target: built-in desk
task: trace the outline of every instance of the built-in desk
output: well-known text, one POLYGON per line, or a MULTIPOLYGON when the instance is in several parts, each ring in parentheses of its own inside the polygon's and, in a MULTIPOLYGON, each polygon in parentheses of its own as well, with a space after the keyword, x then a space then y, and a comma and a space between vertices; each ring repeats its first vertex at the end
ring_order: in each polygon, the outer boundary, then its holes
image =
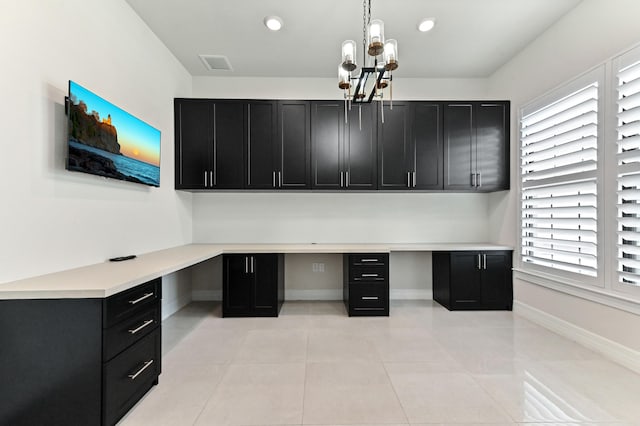
POLYGON ((161 369, 161 305, 161 277, 224 254, 293 253, 334 253, 347 255, 345 280, 353 285, 347 298, 361 298, 361 303, 348 310, 350 315, 373 314, 388 315, 388 280, 385 287, 375 287, 376 280, 388 279, 388 264, 382 261, 391 251, 434 252, 512 250, 503 246, 473 243, 464 244, 192 244, 144 254, 134 259, 121 262, 106 262, 7 283, 0 285, 0 376, 4 380, 0 390, 0 424, 97 425, 113 425, 157 382, 161 369), (385 256, 356 255, 381 253, 385 256))

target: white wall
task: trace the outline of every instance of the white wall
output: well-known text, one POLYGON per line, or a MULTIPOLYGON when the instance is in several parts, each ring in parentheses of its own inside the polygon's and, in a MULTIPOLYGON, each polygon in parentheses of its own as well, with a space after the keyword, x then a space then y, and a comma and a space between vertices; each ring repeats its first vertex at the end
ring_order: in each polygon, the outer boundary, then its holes
MULTIPOLYGON (((640 3, 636 0, 584 0, 513 59, 496 72, 488 81, 489 96, 512 99, 512 123, 511 150, 512 156, 511 187, 516 188, 518 161, 518 133, 517 112, 522 105, 640 42, 640 26, 637 21, 640 14, 640 3)), ((606 339, 636 350, 640 349, 636 331, 640 328, 640 316, 624 313, 617 309, 554 291, 539 289, 536 285, 515 279, 515 298, 521 304, 539 309, 554 317, 606 339), (636 338, 631 338, 631 333, 636 333, 636 338)), ((491 194, 489 202, 491 235, 494 242, 517 246, 518 224, 517 209, 518 191, 491 194)))
MULTIPOLYGON (((3 0, 0 15, 0 50, 2 57, 0 128, 3 149, 0 158, 0 283, 104 261, 116 255, 147 252, 192 242, 191 194, 174 192, 173 121, 173 97, 191 95, 191 77, 124 0, 101 2, 93 0, 3 0), (64 100, 70 78, 162 131, 161 187, 156 189, 64 170, 66 151, 66 119, 64 111, 64 100)), ((176 276, 167 280, 176 282, 176 276)))

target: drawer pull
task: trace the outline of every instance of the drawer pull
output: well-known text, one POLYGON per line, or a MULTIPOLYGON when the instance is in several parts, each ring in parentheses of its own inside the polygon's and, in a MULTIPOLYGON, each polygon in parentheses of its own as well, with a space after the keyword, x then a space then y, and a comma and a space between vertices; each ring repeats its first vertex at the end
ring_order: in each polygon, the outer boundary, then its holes
POLYGON ((375 296, 364 296, 360 298, 363 300, 379 300, 379 297, 375 296))
POLYGON ((368 274, 361 274, 362 277, 376 277, 380 276, 376 273, 372 273, 368 274))
POLYGON ((361 262, 377 262, 380 260, 376 259, 361 259, 361 262))
POLYGON ((137 328, 128 330, 129 333, 131 334, 135 334, 137 333, 148 326, 154 323, 154 320, 152 319, 145 321, 143 324, 138 327, 137 328))
POLYGON ((135 300, 130 300, 129 303, 133 305, 138 303, 148 298, 153 296, 154 294, 152 291, 151 293, 147 293, 145 294, 141 297, 135 300))
POLYGON ((128 375, 128 376, 132 381, 134 380, 151 365, 152 365, 154 361, 153 359, 144 363, 144 364, 136 373, 128 375))

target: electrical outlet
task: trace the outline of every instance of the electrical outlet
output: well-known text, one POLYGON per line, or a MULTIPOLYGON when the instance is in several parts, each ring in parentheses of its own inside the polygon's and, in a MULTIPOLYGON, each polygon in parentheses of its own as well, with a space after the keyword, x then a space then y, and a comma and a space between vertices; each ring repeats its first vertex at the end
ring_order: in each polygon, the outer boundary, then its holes
POLYGON ((319 263, 318 272, 325 272, 325 264, 323 263, 319 263))
POLYGON ((325 272, 325 264, 323 263, 312 263, 312 272, 325 272))

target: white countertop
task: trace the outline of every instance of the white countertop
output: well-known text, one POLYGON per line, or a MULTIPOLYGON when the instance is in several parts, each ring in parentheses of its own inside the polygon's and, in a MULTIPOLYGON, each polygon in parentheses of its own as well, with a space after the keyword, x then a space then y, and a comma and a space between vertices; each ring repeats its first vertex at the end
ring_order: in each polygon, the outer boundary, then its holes
POLYGON ((191 244, 153 252, 141 255, 134 259, 121 262, 106 262, 6 283, 0 285, 0 299, 102 298, 107 297, 161 276, 169 274, 225 253, 385 253, 396 251, 419 251, 512 250, 512 247, 490 244, 475 243, 375 244, 191 244))

